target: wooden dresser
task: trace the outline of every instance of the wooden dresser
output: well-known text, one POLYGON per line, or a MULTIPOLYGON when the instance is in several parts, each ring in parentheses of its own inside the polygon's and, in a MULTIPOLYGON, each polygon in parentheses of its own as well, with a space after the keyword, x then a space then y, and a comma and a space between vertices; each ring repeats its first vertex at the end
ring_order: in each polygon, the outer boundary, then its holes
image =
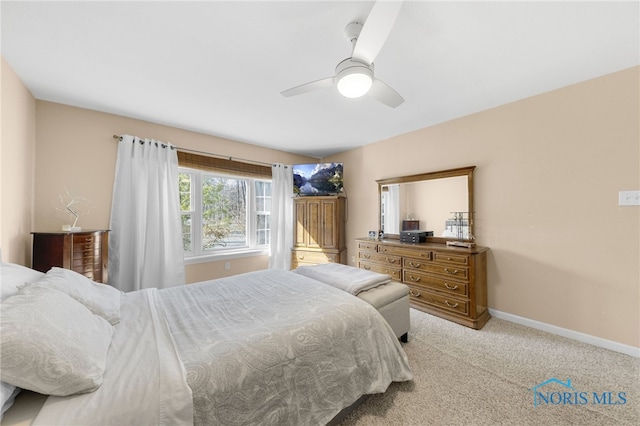
POLYGON ((69 232, 33 232, 32 268, 46 273, 51 267, 59 267, 73 270, 99 283, 107 283, 108 249, 108 230, 87 230, 89 231, 69 232))
POLYGON ((378 240, 363 238, 357 240, 357 266, 361 268, 390 275, 393 279, 407 284, 410 288, 410 302, 412 307, 475 329, 481 329, 490 317, 487 305, 487 276, 486 255, 488 248, 482 247, 468 248, 451 247, 438 243, 402 243, 398 240, 378 240))
POLYGON ((295 197, 294 202, 294 220, 295 220, 291 268, 294 269, 302 265, 325 263, 341 263, 346 264, 346 250, 345 227, 346 198, 339 196, 309 196, 307 197, 295 197))

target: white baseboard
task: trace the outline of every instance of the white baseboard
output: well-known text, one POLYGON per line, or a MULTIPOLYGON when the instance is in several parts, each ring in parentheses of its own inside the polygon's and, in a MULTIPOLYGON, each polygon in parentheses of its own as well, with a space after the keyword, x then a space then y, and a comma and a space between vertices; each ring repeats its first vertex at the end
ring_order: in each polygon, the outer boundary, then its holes
POLYGON ((489 309, 490 314, 494 317, 512 322, 557 335, 573 339, 578 341, 607 349, 635 357, 640 359, 640 348, 623 344, 605 339, 583 333, 560 327, 534 320, 495 310, 489 309))

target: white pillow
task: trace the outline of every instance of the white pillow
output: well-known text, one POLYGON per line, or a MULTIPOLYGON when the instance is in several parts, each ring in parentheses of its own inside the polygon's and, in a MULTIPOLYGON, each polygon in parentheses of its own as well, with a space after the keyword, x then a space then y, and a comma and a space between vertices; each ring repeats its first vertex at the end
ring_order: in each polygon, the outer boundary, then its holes
POLYGON ((93 391, 101 385, 106 364, 108 350, 114 329, 105 319, 91 313, 85 306, 63 293, 51 288, 39 287, 25 289, 3 302, 0 314, 0 361, 2 380, 11 385, 44 394, 62 396, 93 391))
POLYGON ((18 292, 18 286, 27 283, 34 282, 45 276, 45 274, 21 265, 10 263, 0 263, 0 300, 4 301, 8 297, 18 292))
POLYGON ((53 267, 46 274, 46 275, 34 283, 25 285, 24 287, 50 287, 60 291, 75 299, 84 305, 93 313, 100 316, 108 321, 113 325, 118 323, 121 319, 120 308, 120 299, 122 292, 106 284, 99 284, 76 272, 68 269, 53 267))
POLYGON ((21 390, 20 388, 17 388, 4 382, 0 382, 0 400, 2 404, 0 415, 0 421, 6 411, 12 406, 17 395, 21 390))

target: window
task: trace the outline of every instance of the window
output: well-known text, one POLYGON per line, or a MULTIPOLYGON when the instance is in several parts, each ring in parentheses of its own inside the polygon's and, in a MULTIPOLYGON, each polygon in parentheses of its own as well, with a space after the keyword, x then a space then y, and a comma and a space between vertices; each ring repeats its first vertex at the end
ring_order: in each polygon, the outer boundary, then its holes
POLYGON ((266 249, 270 244, 271 181, 263 179, 184 168, 180 168, 179 181, 180 203, 182 219, 183 246, 186 258, 229 253, 246 252, 252 250, 266 249))

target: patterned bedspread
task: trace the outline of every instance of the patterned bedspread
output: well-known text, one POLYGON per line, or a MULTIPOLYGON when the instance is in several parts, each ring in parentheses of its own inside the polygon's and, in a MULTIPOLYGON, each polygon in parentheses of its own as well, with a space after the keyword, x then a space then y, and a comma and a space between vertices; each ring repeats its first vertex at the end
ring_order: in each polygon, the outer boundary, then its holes
POLYGON ((406 356, 389 325, 371 305, 345 292, 289 271, 267 270, 217 280, 158 291, 158 297, 187 373, 187 381, 193 392, 195 425, 303 425, 326 424, 342 409, 350 405, 364 394, 384 392, 392 381, 410 380, 412 376, 406 356))

